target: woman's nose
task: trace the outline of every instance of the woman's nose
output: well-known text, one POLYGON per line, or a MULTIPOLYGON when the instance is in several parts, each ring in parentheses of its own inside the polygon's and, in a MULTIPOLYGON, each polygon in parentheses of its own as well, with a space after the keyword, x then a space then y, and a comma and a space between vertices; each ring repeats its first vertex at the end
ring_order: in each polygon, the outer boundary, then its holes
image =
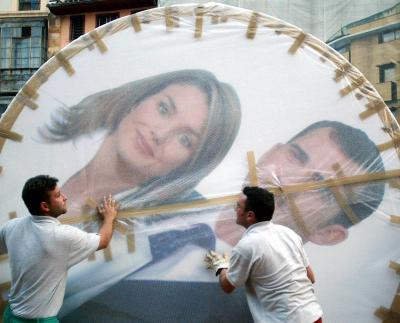
POLYGON ((168 136, 168 133, 163 129, 156 129, 151 132, 152 134, 152 138, 153 142, 157 145, 159 145, 163 144, 166 140, 168 136))

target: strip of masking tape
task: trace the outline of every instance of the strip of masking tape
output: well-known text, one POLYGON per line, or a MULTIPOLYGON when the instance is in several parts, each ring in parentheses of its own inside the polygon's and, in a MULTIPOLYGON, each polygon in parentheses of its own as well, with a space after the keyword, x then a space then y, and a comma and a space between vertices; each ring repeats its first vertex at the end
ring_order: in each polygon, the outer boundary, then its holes
POLYGON ((10 220, 16 218, 17 218, 17 214, 14 210, 13 212, 9 212, 9 218, 10 220))
POLYGON ((25 106, 25 105, 32 109, 32 110, 36 110, 38 107, 38 105, 30 98, 26 96, 21 92, 15 97, 15 98, 17 102, 25 106))
POLYGON ((382 320, 386 320, 389 316, 390 310, 382 306, 381 306, 375 311, 374 315, 378 317, 378 318, 382 320))
POLYGON ((376 105, 373 105, 367 104, 367 110, 364 111, 359 114, 360 119, 363 120, 382 110, 386 107, 385 103, 383 101, 379 101, 376 105))
POLYGON ((352 65, 348 62, 345 63, 345 64, 341 66, 337 69, 336 68, 334 80, 337 82, 344 77, 344 76, 352 67, 352 65))
POLYGON ((0 137, 8 139, 19 142, 23 141, 22 140, 23 136, 15 132, 7 130, 1 127, 0 128, 0 137))
POLYGON ((302 44, 304 41, 306 37, 306 33, 305 33, 302 31, 301 31, 290 48, 289 48, 288 52, 291 54, 295 54, 298 49, 302 44))
POLYGON ((130 253, 134 253, 136 250, 135 240, 135 236, 133 232, 132 232, 127 235, 127 242, 128 252, 130 253))
POLYGON ((3 168, 4 167, 0 166, 0 175, 3 171, 3 168))
POLYGON ((246 37, 249 39, 254 39, 256 34, 257 28, 258 14, 255 12, 253 12, 249 21, 248 28, 247 27, 246 37))
MULTIPOLYGON (((280 187, 267 187, 271 192, 277 196, 287 194, 302 192, 324 188, 328 188, 336 186, 351 185, 359 185, 368 182, 374 181, 387 180, 391 178, 400 176, 400 170, 392 170, 388 171, 375 173, 356 175, 322 181, 317 181, 291 185, 280 187)), ((173 213, 185 210, 197 208, 202 208, 219 205, 235 203, 239 196, 238 194, 235 194, 222 197, 179 203, 164 205, 153 207, 138 209, 126 209, 118 212, 118 218, 125 218, 147 216, 157 214, 162 214, 173 213)), ((60 219, 61 223, 66 224, 73 224, 88 221, 96 221, 97 219, 93 216, 84 214, 86 215, 70 216, 60 219)))
MULTIPOLYGON (((335 163, 332 165, 332 169, 335 171, 337 179, 338 178, 344 178, 345 176, 345 174, 339 163, 335 163)), ((345 192, 348 197, 349 197, 348 200, 352 202, 356 200, 356 197, 354 192, 350 186, 348 185, 346 186, 344 186, 345 192)))
POLYGON ((4 261, 8 259, 8 254, 4 254, 0 255, 0 262, 4 261))
POLYGON ((389 183, 390 187, 397 189, 400 189, 400 179, 396 178, 393 178, 389 180, 389 183))
POLYGON ((259 185, 256 168, 255 158, 254 151, 249 151, 248 153, 247 151, 247 156, 249 172, 250 182, 251 186, 257 186, 259 185))
POLYGON ((134 13, 131 17, 131 23, 135 32, 140 32, 142 30, 141 25, 141 23, 139 17, 135 14, 134 13))
POLYGON ((126 225, 122 223, 119 221, 115 221, 114 224, 114 229, 124 235, 126 235, 130 230, 130 228, 126 225))
POLYGON ((195 23, 195 32, 194 37, 197 38, 201 38, 202 36, 203 27, 203 23, 204 7, 200 6, 195 9, 195 14, 196 18, 195 23))
POLYGON ((112 260, 112 253, 110 245, 107 248, 103 249, 103 251, 104 257, 106 262, 108 262, 112 260))
POLYGON ((390 219, 391 217, 390 222, 396 224, 400 224, 400 216, 391 215, 390 217, 390 219))
POLYGON ((365 81, 365 79, 363 76, 359 76, 358 78, 354 80, 351 84, 340 90, 340 94, 342 97, 347 95, 351 92, 355 90, 363 85, 365 81))
POLYGON ((165 7, 165 17, 166 31, 168 32, 172 31, 172 30, 174 26, 172 12, 172 8, 170 7, 165 7))
POLYGON ((103 41, 98 34, 96 30, 94 30, 90 32, 89 35, 95 42, 101 53, 103 53, 107 51, 108 49, 104 42, 103 41))
POLYGON ((377 147, 380 152, 390 149, 399 145, 400 141, 400 137, 397 133, 396 135, 393 139, 385 143, 377 145, 377 147))
POLYGON ((395 261, 390 261, 389 266, 389 268, 393 269, 397 274, 400 274, 400 263, 394 262, 395 261))
POLYGON ((28 83, 26 83, 22 88, 21 90, 23 94, 27 97, 30 97, 34 99, 37 99, 38 97, 37 89, 33 87, 28 83))
POLYGON ((0 291, 2 291, 7 290, 11 288, 11 281, 3 283, 0 284, 0 291))
POLYGON ((294 201, 293 197, 289 195, 287 198, 288 200, 288 205, 291 212, 291 214, 297 226, 303 233, 304 237, 308 237, 312 234, 311 233, 302 217, 300 213, 300 211, 294 201))
POLYGON ((355 214, 347 203, 346 200, 340 192, 338 188, 339 187, 334 186, 330 188, 330 189, 339 205, 343 210, 345 214, 348 218, 353 224, 356 224, 360 222, 360 220, 356 214, 355 214))
POLYGON ((225 15, 221 17, 221 23, 227 23, 229 18, 227 15, 225 15))
POLYGON ((93 198, 89 197, 85 200, 85 204, 91 208, 94 209, 96 209, 98 205, 97 204, 95 200, 93 198))
POLYGON ((67 73, 70 76, 74 75, 75 71, 71 64, 69 62, 63 54, 64 53, 60 52, 56 54, 55 57, 60 64, 67 73))

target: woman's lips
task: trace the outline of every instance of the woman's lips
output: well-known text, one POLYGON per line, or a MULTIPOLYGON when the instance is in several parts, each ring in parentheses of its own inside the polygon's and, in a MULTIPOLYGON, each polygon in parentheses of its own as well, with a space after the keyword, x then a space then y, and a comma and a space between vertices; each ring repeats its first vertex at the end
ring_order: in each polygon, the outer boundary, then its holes
POLYGON ((147 141, 140 131, 137 131, 137 135, 136 140, 138 146, 141 151, 146 155, 154 158, 154 153, 152 148, 147 141))

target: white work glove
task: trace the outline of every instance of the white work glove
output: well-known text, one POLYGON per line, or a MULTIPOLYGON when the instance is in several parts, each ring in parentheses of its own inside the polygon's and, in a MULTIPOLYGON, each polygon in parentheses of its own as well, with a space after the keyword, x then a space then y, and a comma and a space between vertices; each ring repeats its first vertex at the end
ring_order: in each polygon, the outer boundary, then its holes
POLYGON ((227 269, 229 266, 229 258, 227 253, 226 252, 222 255, 214 251, 210 250, 206 255, 204 259, 204 261, 206 264, 208 269, 214 270, 217 276, 219 274, 221 269, 227 269))

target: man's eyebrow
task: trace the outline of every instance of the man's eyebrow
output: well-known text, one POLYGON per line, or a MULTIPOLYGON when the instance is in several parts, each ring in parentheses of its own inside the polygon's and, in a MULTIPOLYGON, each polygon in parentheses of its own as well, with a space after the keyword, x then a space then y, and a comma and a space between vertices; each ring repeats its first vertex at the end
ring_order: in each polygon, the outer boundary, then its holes
POLYGON ((309 155, 305 152, 303 148, 301 148, 298 144, 291 142, 293 143, 289 143, 292 148, 296 151, 296 157, 303 163, 307 163, 310 159, 309 155))

